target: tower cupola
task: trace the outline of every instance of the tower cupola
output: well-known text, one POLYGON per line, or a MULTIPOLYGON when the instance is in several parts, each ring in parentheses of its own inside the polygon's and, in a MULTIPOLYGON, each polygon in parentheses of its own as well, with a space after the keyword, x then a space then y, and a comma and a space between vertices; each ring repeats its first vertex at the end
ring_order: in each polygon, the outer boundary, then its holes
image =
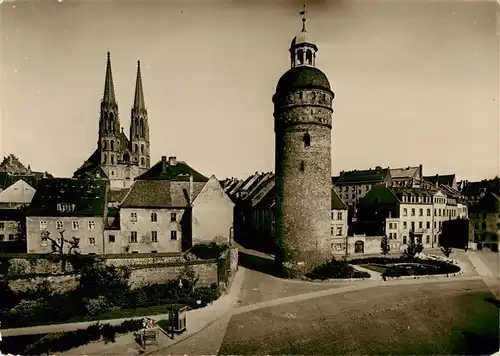
POLYGON ((300 33, 294 37, 291 43, 290 51, 291 63, 291 67, 306 66, 315 66, 316 52, 319 50, 312 40, 306 29, 307 13, 306 7, 307 6, 303 5, 303 9, 300 13, 302 16, 302 29, 300 33))

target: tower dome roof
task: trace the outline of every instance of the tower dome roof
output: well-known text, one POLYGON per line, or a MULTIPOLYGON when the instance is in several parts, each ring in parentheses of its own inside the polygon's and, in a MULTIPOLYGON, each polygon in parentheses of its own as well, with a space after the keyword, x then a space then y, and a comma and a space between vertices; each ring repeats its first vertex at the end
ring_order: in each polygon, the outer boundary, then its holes
POLYGON ((327 77, 322 71, 315 67, 309 66, 299 66, 292 68, 282 75, 282 76, 278 82, 276 90, 276 94, 285 94, 298 89, 315 88, 331 91, 331 87, 327 77))
POLYGON ((294 47, 300 44, 308 43, 309 44, 314 44, 314 42, 311 37, 305 29, 304 28, 301 32, 294 37, 291 43, 291 47, 294 47))

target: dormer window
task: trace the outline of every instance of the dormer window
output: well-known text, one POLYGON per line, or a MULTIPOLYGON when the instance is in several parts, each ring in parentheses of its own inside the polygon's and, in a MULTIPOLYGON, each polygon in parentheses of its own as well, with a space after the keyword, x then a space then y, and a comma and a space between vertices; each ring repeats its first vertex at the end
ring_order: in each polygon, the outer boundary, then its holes
POLYGON ((74 211, 75 205, 76 204, 62 203, 58 203, 57 206, 57 210, 60 212, 70 212, 74 211))

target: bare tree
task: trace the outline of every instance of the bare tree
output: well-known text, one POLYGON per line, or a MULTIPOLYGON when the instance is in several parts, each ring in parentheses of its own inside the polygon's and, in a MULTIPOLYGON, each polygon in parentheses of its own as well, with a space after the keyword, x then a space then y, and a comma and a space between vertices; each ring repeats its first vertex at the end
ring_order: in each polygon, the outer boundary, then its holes
POLYGON ((60 237, 56 238, 52 238, 49 231, 46 230, 41 233, 42 240, 49 240, 51 243, 52 253, 65 254, 65 246, 68 246, 66 254, 76 253, 79 246, 80 239, 75 237, 70 240, 65 238, 64 235, 65 230, 59 231, 60 237))

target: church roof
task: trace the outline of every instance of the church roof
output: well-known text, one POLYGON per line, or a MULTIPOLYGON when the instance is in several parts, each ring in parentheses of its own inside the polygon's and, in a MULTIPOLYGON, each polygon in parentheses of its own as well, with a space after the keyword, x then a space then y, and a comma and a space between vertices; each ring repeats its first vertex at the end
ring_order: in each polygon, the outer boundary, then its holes
POLYGON ((31 216, 104 216, 105 207, 107 206, 106 197, 107 183, 102 181, 66 178, 54 178, 50 179, 45 179, 41 181, 37 190, 29 207, 26 215, 31 216), (59 212, 56 206, 60 203, 65 204, 74 204, 74 209, 70 212, 59 212))
POLYGON ((104 90, 103 97, 102 101, 106 103, 112 103, 112 104, 116 103, 116 101, 112 73, 110 56, 110 52, 108 52, 107 55, 107 62, 106 73, 104 90))
POLYGON ((138 180, 159 180, 182 181, 189 181, 191 174, 193 177, 193 182, 207 182, 209 179, 189 166, 186 162, 182 161, 178 161, 174 164, 169 164, 169 162, 162 159, 153 166, 147 171, 135 179, 138 180))

